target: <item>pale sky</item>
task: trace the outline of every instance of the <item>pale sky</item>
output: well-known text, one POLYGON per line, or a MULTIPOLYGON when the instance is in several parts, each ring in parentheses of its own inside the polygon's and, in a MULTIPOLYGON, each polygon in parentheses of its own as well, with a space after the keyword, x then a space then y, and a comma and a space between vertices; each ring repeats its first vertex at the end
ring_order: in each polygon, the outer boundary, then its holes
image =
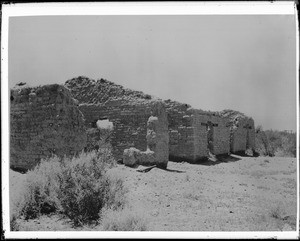
POLYGON ((296 36, 295 17, 291 15, 193 15, 174 16, 50 16, 28 17, 9 17, 9 86, 13 87, 17 82, 25 82, 33 86, 54 83, 62 84, 68 79, 82 75, 95 79, 103 78, 125 87, 151 94, 163 99, 171 99, 190 104, 194 107, 205 110, 220 111, 224 109, 234 109, 253 117, 256 125, 262 125, 263 129, 296 130, 296 36))

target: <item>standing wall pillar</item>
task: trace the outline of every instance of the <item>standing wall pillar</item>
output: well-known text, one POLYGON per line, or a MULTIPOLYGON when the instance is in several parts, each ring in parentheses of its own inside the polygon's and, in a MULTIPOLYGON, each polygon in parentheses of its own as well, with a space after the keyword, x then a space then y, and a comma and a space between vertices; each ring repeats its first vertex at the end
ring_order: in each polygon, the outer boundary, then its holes
POLYGON ((168 125, 167 114, 165 110, 164 106, 160 101, 154 105, 152 112, 152 116, 149 117, 147 124, 147 149, 154 152, 155 162, 156 165, 162 168, 167 168, 167 165, 169 157, 169 140, 168 125))

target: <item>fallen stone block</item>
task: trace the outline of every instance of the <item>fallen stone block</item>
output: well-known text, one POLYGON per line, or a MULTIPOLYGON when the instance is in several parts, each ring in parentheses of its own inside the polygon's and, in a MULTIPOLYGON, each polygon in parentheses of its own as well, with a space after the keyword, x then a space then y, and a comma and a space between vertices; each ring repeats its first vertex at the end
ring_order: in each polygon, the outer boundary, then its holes
POLYGON ((141 151, 137 149, 132 147, 133 148, 126 149, 124 150, 123 155, 123 162, 126 166, 130 166, 131 167, 135 166, 139 164, 140 155, 141 151))
POLYGON ((157 164, 156 159, 156 157, 154 151, 152 151, 148 149, 148 150, 144 152, 140 152, 140 155, 139 164, 144 165, 153 165, 157 164))

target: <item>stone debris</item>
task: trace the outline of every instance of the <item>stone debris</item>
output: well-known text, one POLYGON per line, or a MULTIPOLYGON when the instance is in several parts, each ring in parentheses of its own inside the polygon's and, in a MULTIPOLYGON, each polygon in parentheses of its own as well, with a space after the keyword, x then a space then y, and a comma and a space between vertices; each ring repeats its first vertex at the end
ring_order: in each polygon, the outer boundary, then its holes
POLYGON ((151 165, 156 164, 156 161, 155 154, 153 151, 149 150, 145 151, 141 151, 137 149, 132 147, 133 148, 126 149, 124 150, 123 157, 123 162, 126 166, 135 167, 133 166, 144 165, 151 165))
POLYGON ((123 163, 127 166, 133 167, 134 166, 138 165, 140 160, 140 150, 137 149, 132 147, 133 148, 126 149, 124 150, 123 159, 123 163))

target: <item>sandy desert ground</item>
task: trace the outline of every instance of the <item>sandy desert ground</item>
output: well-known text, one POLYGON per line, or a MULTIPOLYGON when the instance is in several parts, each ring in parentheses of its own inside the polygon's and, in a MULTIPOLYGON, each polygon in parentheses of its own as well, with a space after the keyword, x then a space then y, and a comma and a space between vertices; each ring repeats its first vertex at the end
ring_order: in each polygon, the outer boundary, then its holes
MULTIPOLYGON (((119 174, 124 178, 125 185, 128 189, 127 198, 128 203, 133 211, 143 216, 146 220, 147 230, 154 231, 289 231, 296 230, 297 194, 297 179, 296 158, 268 157, 244 157, 236 155, 232 155, 221 160, 210 160, 201 164, 192 164, 184 162, 169 162, 167 170, 155 168, 145 173, 136 171, 146 167, 130 168, 123 165, 119 165, 109 171, 111 175, 119 174)), ((43 230, 47 231, 60 230, 97 230, 98 227, 73 228, 70 222, 66 219, 55 215, 43 216, 38 219, 19 222, 21 230, 43 230)), ((26 175, 17 173, 10 170, 10 182, 11 204, 16 199, 26 175)))

